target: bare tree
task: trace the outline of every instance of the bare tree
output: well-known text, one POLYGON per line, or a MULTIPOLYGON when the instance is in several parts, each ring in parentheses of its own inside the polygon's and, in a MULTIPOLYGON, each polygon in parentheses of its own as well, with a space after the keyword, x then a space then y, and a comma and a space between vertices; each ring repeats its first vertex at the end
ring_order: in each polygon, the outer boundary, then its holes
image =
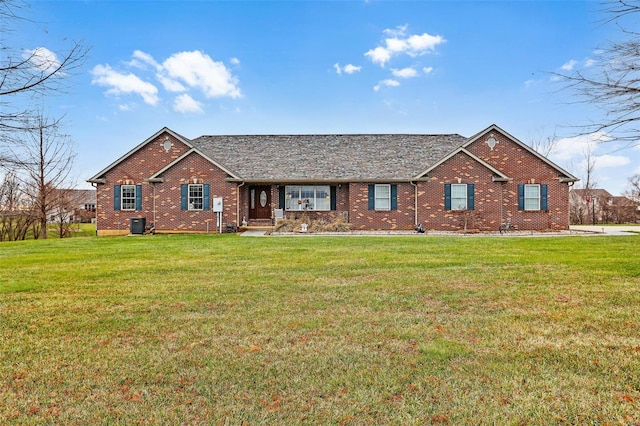
POLYGON ((597 110, 601 112, 602 116, 593 118, 591 123, 581 126, 580 133, 585 134, 597 132, 606 132, 612 140, 625 142, 630 146, 638 145, 640 138, 640 34, 625 27, 623 22, 626 17, 640 13, 640 1, 612 0, 605 3, 604 12, 605 16, 604 24, 617 24, 623 36, 621 41, 610 43, 597 49, 592 67, 570 73, 554 73, 563 83, 565 88, 571 90, 577 96, 578 102, 597 106, 597 110))
POLYGON ((73 190, 64 189, 60 189, 54 192, 53 211, 48 213, 56 233, 59 238, 69 237, 72 232, 72 227, 76 209, 78 202, 78 197, 73 190))
POLYGON ((88 50, 79 42, 72 43, 66 51, 55 53, 44 47, 8 46, 10 28, 17 23, 30 22, 23 17, 27 4, 19 0, 0 0, 0 50, 2 54, 0 58, 0 142, 5 138, 10 138, 13 130, 20 129, 32 130, 38 125, 37 120, 38 115, 30 105, 31 102, 64 90, 65 79, 68 77, 84 63, 88 50))
POLYGON ((60 121, 46 118, 42 115, 37 117, 36 128, 21 133, 24 135, 7 148, 7 162, 11 163, 22 186, 24 193, 29 197, 34 208, 32 213, 35 217, 34 224, 34 238, 47 238, 47 222, 49 213, 56 208, 57 188, 68 187, 71 169, 75 156, 72 145, 68 137, 60 132, 60 121))
POLYGON ((534 134, 530 135, 528 145, 537 152, 541 154, 546 157, 548 157, 556 151, 558 142, 558 138, 555 132, 551 135, 544 137, 544 127, 540 127, 534 134))
POLYGON ((594 173, 596 165, 596 159, 593 153, 593 149, 590 145, 584 148, 584 164, 585 164, 582 181, 584 182, 585 196, 587 203, 587 212, 591 211, 591 218, 592 224, 596 224, 596 203, 594 189, 596 188, 597 184, 594 173))
POLYGON ((629 189, 625 191, 624 195, 634 201, 640 204, 640 172, 628 178, 629 184, 629 189))
POLYGON ((0 185, 0 241, 9 241, 24 240, 33 222, 32 208, 21 189, 19 181, 14 173, 10 171, 5 174, 2 182, 0 185))

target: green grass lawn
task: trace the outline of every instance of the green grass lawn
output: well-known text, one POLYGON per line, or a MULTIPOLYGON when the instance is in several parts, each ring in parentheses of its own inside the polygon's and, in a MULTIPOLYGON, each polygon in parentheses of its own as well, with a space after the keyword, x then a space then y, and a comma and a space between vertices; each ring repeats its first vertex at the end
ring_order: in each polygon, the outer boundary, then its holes
POLYGON ((640 424, 640 238, 636 235, 621 237, 500 238, 496 237, 291 237, 251 238, 221 235, 57 239, 0 244, 0 424, 417 424, 485 425, 498 424, 640 424))

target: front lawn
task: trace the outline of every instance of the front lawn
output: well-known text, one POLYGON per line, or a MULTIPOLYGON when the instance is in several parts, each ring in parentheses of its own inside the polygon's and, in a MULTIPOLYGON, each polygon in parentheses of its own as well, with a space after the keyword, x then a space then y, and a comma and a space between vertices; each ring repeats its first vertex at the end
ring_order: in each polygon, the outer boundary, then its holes
POLYGON ((7 424, 452 424, 639 424, 640 420, 640 243, 639 236, 512 238, 484 237, 288 237, 252 238, 226 234, 56 239, 0 244, 0 423, 7 424))

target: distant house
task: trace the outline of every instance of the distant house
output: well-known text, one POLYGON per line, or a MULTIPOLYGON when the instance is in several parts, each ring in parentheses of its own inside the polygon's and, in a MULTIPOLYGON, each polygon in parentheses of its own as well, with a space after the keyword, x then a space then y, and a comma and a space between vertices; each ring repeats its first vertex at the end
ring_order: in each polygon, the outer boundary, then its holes
POLYGON ((624 196, 614 196, 604 189, 596 188, 589 189, 573 189, 570 194, 570 204, 571 222, 580 224, 584 223, 588 224, 603 223, 632 223, 640 220, 640 205, 636 202, 624 196))
POLYGON ((77 189, 55 189, 52 194, 53 201, 51 210, 48 214, 48 218, 50 222, 75 222, 87 223, 95 221, 97 200, 96 190, 90 189, 85 190, 77 189))
POLYGON ((89 179, 97 189, 97 235, 128 234, 132 219, 144 218, 147 224, 152 223, 156 232, 215 232, 223 224, 271 225, 276 211, 288 218, 304 214, 324 220, 343 218, 356 230, 409 230, 420 224, 427 230, 455 231, 465 229, 495 231, 508 220, 516 230, 561 230, 569 227, 569 186, 578 179, 497 126, 493 125, 469 138, 455 134, 439 135, 285 135, 205 136, 191 140, 165 127, 89 179))

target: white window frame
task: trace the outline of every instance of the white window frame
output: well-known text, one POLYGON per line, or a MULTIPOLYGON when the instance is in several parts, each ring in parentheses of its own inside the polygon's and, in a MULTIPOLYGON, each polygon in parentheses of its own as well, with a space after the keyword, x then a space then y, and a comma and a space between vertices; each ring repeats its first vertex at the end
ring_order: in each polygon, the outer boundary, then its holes
POLYGON ((468 189, 467 184, 451 184, 451 210, 463 211, 468 209, 468 189), (463 189, 460 196, 456 193, 461 189, 463 189))
POLYGON ((391 184, 376 184, 374 191, 374 210, 389 211, 391 210, 391 184), (386 194, 383 192, 386 191, 386 194))
POLYGON ((196 210, 198 211, 203 210, 204 204, 204 184, 189 184, 187 190, 188 204, 188 210, 196 210), (192 195, 192 187, 195 191, 198 186, 200 190, 200 195, 192 195), (199 207, 196 205, 199 201, 199 207))
POLYGON ((331 211, 331 205, 330 199, 331 189, 331 185, 285 185, 285 210, 290 211, 298 211, 302 210, 313 211, 331 211), (304 189, 306 195, 312 191, 313 195, 302 197, 303 189, 304 189), (326 194, 324 198, 318 196, 318 192, 323 192, 326 194), (319 204, 326 204, 326 207, 318 208, 319 204), (295 198, 290 195, 293 193, 297 193, 297 197, 295 198))
POLYGON ((537 184, 524 184, 524 210, 529 211, 535 211, 541 209, 541 185, 537 184), (537 196, 531 196, 530 192, 535 186, 537 192, 537 196), (535 203, 535 207, 531 207, 531 203, 535 203))
POLYGON ((121 185, 121 193, 120 206, 121 210, 126 211, 135 211, 136 205, 136 185, 121 185), (132 191, 132 195, 129 195, 128 191, 132 191), (127 191, 127 196, 125 196, 125 191, 127 191))

